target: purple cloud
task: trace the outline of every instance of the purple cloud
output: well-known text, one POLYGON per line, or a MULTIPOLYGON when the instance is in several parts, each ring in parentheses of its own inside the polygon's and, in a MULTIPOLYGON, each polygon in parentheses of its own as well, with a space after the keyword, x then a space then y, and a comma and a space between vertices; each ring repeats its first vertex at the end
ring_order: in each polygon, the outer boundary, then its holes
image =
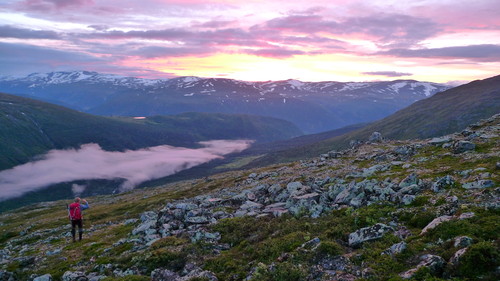
POLYGON ((93 5, 95 1, 91 0, 26 0, 20 3, 20 8, 24 10, 35 11, 47 11, 64 9, 69 7, 76 8, 83 6, 93 5))
POLYGON ((19 28, 7 25, 3 25, 5 26, 0 26, 0 38, 7 38, 30 39, 60 39, 59 34, 53 31, 42 30, 38 30, 19 28))
POLYGON ((397 77, 406 76, 410 76, 413 74, 409 73, 400 72, 390 71, 375 71, 373 72, 361 72, 361 74, 368 75, 374 75, 390 77, 397 77))
POLYGON ((195 55, 202 55, 209 54, 214 52, 214 50, 210 48, 203 48, 181 47, 172 47, 150 46, 146 46, 148 47, 143 47, 135 51, 129 53, 133 55, 137 55, 141 57, 147 58, 168 57, 175 57, 195 55))
POLYGON ((290 57, 296 55, 301 55, 306 54, 305 52, 298 50, 293 50, 281 48, 268 48, 270 49, 264 48, 266 49, 250 50, 251 49, 244 50, 245 53, 250 54, 251 54, 263 57, 283 58, 290 57))
POLYGON ((500 45, 488 44, 484 44, 480 45, 458 46, 440 48, 418 49, 392 49, 388 51, 376 53, 379 54, 400 57, 436 58, 447 58, 468 59, 476 61, 488 61, 495 62, 500 61, 500 45))
POLYGON ((343 35, 357 34, 366 37, 374 37, 377 42, 382 45, 405 46, 412 46, 420 41, 435 35, 441 30, 436 23, 428 19, 397 14, 374 14, 374 15, 363 17, 352 17, 342 21, 329 20, 322 16, 318 15, 293 15, 285 17, 273 19, 266 22, 265 27, 276 30, 297 32, 306 34, 323 32, 327 32, 332 34, 343 35))

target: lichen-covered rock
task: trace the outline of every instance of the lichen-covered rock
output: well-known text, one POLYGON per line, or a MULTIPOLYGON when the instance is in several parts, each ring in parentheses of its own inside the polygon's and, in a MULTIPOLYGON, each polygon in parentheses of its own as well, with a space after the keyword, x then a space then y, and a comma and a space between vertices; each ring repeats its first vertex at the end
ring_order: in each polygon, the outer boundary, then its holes
POLYGON ((458 248, 466 247, 470 246, 472 244, 473 240, 473 239, 467 236, 459 236, 454 239, 454 247, 460 247, 458 248))
POLYGON ((465 254, 468 249, 469 248, 463 248, 461 249, 460 249, 456 252, 454 254, 450 259, 449 262, 451 266, 458 266, 460 261, 460 258, 465 254))
POLYGON ((379 132, 373 132, 370 136, 368 141, 371 143, 378 143, 383 141, 383 138, 381 133, 379 132))
POLYGON ((420 257, 420 261, 421 261, 416 267, 409 270, 405 272, 400 274, 401 278, 408 279, 414 276, 415 274, 420 268, 425 267, 429 268, 432 274, 440 274, 442 271, 446 263, 444 259, 442 257, 434 255, 428 254, 427 254, 420 257))
POLYGON ((382 237, 385 233, 395 230, 391 227, 381 223, 378 223, 373 226, 362 228, 350 234, 349 235, 349 246, 353 247, 358 246, 364 242, 378 239, 382 237))
POLYGON ((431 189, 433 190, 431 191, 437 192, 441 191, 445 187, 453 185, 455 183, 454 179, 450 175, 446 175, 446 176, 439 178, 433 183, 431 189))
POLYGON ((71 271, 67 271, 63 274, 62 279, 62 281, 88 281, 88 279, 86 275, 82 272, 78 271, 73 272, 71 271))
POLYGON ((401 242, 394 244, 388 249, 381 253, 384 254, 390 255, 392 256, 398 254, 402 252, 407 248, 407 244, 405 241, 401 241, 401 242))
POLYGON ((462 184, 462 187, 466 189, 474 189, 489 188, 494 186, 494 182, 491 180, 477 180, 479 181, 470 182, 462 184))
POLYGON ((13 273, 5 270, 0 270, 0 281, 16 281, 16 280, 13 273))
POLYGON ((51 274, 44 274, 46 275, 42 275, 37 277, 32 280, 34 281, 51 281, 53 280, 51 274))
POLYGON ((457 154, 469 151, 475 150, 476 146, 475 144, 469 141, 459 141, 453 144, 453 152, 457 154))

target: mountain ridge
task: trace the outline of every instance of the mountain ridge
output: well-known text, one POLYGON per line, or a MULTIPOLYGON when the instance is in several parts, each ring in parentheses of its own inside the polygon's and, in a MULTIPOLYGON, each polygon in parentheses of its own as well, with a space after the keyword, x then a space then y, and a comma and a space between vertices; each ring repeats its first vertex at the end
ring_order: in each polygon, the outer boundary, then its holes
POLYGON ((295 124, 305 133, 315 133, 334 129, 358 123, 370 122, 384 117, 407 105, 430 96, 450 87, 442 84, 409 80, 402 80, 371 82, 337 82, 333 81, 313 82, 303 82, 294 80, 251 82, 222 78, 181 77, 177 78, 152 80, 139 78, 104 75, 94 72, 81 72, 56 72, 45 74, 35 74, 22 78, 8 78, 0 79, 0 91, 21 95, 69 106, 77 110, 93 114, 113 116, 139 116, 168 115, 186 112, 240 113, 273 117, 286 120, 295 124))

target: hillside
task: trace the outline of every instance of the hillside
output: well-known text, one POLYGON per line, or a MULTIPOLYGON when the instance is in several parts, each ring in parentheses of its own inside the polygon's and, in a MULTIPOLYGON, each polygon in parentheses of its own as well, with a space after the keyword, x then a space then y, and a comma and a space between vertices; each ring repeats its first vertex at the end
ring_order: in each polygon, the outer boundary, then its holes
POLYGON ((0 171, 29 161, 35 156, 46 152, 51 149, 74 148, 87 143, 98 143, 103 149, 112 151, 128 149, 135 149, 166 144, 174 146, 196 147, 199 141, 218 139, 254 139, 260 142, 272 141, 294 137, 302 134, 300 130, 287 121, 266 117, 242 115, 198 113, 189 113, 173 116, 155 116, 142 119, 124 118, 114 118, 95 116, 39 101, 0 93, 0 155, 0 171))
POLYGON ((0 215, 0 276, 5 280, 120 280, 171 280, 178 281, 211 280, 290 281, 313 280, 498 280, 500 216, 499 207, 500 114, 439 140, 384 141, 365 144, 332 155, 256 169, 219 174, 206 178, 133 191, 127 193, 87 198, 92 208, 85 211, 85 232, 82 241, 72 243, 64 201, 37 204, 0 215))
POLYGON ((449 88, 445 85, 411 80, 402 80, 375 82, 337 82, 333 81, 315 82, 303 82, 295 80, 260 82, 250 82, 219 78, 182 77, 170 79, 146 79, 120 76, 83 71, 68 72, 35 73, 25 77, 0 77, 0 91, 25 96, 58 104, 88 113, 109 116, 140 116, 169 115, 190 112, 230 113, 269 116, 289 121, 297 125, 303 132, 311 134, 339 128, 353 124, 369 122, 385 117, 406 106, 449 88))
POLYGON ((421 100, 397 112, 392 115, 353 132, 309 145, 273 153, 255 161, 252 165, 263 165, 306 158, 333 150, 347 148, 351 141, 366 141, 373 132, 380 132, 384 138, 404 140, 404 139, 436 137, 459 131, 479 120, 500 112, 500 75, 486 79, 476 81, 444 91, 426 99, 421 100))

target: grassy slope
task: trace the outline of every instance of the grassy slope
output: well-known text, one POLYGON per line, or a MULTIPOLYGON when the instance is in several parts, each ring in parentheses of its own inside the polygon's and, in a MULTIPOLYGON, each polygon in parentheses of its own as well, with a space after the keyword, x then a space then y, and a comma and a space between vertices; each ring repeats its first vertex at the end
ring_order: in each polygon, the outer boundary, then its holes
MULTIPOLYGON (((120 223, 126 219, 137 218, 144 211, 161 209, 168 201, 183 198, 188 198, 222 188, 233 187, 245 181, 249 173, 277 170, 278 166, 256 170, 232 172, 213 176, 210 182, 203 180, 188 181, 160 187, 133 191, 122 194, 89 198, 92 208, 86 212, 86 226, 95 226, 95 232, 86 235, 82 243, 73 244, 63 239, 50 240, 51 233, 43 233, 37 238, 23 238, 19 232, 29 229, 28 233, 60 227, 56 235, 68 231, 65 202, 61 201, 27 207, 0 215, 0 247, 13 240, 31 247, 24 255, 43 255, 48 250, 62 249, 61 253, 46 257, 37 263, 37 268, 25 271, 18 261, 7 264, 3 267, 24 277, 32 273, 42 274, 49 273, 57 279, 67 270, 74 270, 77 263, 86 271, 95 270, 96 266, 114 263, 126 268, 140 260, 153 262, 151 255, 168 255, 181 261, 187 255, 217 274, 220 280, 243 280, 252 267, 275 262, 276 271, 271 272, 262 267, 262 276, 251 280, 303 280, 304 272, 324 256, 349 255, 356 264, 367 264, 372 270, 370 280, 403 280, 396 275, 415 266, 418 256, 429 253, 439 255, 448 260, 458 248, 453 246, 453 238, 462 235, 470 236, 479 255, 491 249, 498 251, 499 211, 493 208, 489 209, 474 207, 472 203, 482 194, 495 194, 491 188, 481 191, 463 189, 458 186, 451 186, 441 193, 427 191, 419 196, 414 203, 398 210, 398 206, 387 202, 355 209, 349 208, 335 211, 317 219, 287 216, 276 218, 258 218, 246 217, 223 220, 212 226, 213 230, 221 233, 223 242, 231 244, 231 249, 214 256, 202 243, 192 244, 183 237, 166 237, 144 252, 134 253, 127 252, 133 246, 129 243, 118 246, 111 246, 122 238, 129 237, 134 226, 120 223), (346 247, 348 232, 379 222, 386 222, 395 220, 407 226, 414 235, 404 240, 408 243, 408 249, 394 258, 380 253, 400 240, 392 235, 386 235, 383 239, 368 243, 348 254, 346 247), (477 214, 473 219, 452 221, 443 224, 424 235, 417 235, 447 204, 445 198, 456 195, 460 202, 458 213, 473 211, 477 214), (313 251, 304 251, 299 245, 317 236, 322 240, 321 247, 313 251), (289 259, 278 259, 287 252, 289 259), (49 239, 49 243, 39 243, 44 239, 49 239)), ((499 157, 477 157, 473 162, 466 157, 449 155, 449 150, 438 147, 428 146, 410 159, 414 166, 408 170, 392 170, 374 175, 382 179, 388 176, 401 179, 414 170, 421 171, 421 177, 430 179, 466 169, 481 167, 494 174, 495 164, 499 157), (417 160, 427 156, 428 161, 421 163, 417 160)), ((453 273, 461 277, 452 280, 476 280, 477 273, 474 269, 476 262, 473 258, 465 261, 472 269, 453 273)), ((498 153, 498 137, 478 146, 477 153, 498 153)), ((444 280, 432 276, 427 272, 421 272, 418 280, 444 280)), ((362 165, 369 166, 379 163, 374 160, 370 160, 362 165)), ((298 172, 303 172, 299 163, 293 163, 298 172)), ((373 150, 384 149, 383 145, 373 145, 373 150)), ((498 183, 498 174, 494 178, 498 183)))
POLYGON ((34 156, 45 152, 51 149, 59 149, 78 146, 87 143, 97 143, 107 150, 135 149, 145 147, 166 144, 177 146, 196 146, 197 141, 213 139, 228 139, 243 138, 256 139, 260 141, 270 141, 297 136, 302 133, 292 124, 282 120, 265 117, 241 115, 221 114, 190 113, 174 116, 161 116, 153 117, 142 120, 135 120, 131 118, 111 118, 89 115, 62 107, 38 101, 0 93, 0 156, 0 170, 29 161, 34 156))
POLYGON ((357 131, 305 146, 270 154, 254 161, 253 166, 290 161, 312 157, 331 150, 337 150, 346 148, 351 140, 367 140, 371 133, 376 131, 381 132, 385 138, 396 139, 428 138, 458 132, 471 124, 500 112, 500 75, 486 79, 475 81, 437 94, 429 98, 417 102, 403 109, 388 117, 373 123, 357 131))

